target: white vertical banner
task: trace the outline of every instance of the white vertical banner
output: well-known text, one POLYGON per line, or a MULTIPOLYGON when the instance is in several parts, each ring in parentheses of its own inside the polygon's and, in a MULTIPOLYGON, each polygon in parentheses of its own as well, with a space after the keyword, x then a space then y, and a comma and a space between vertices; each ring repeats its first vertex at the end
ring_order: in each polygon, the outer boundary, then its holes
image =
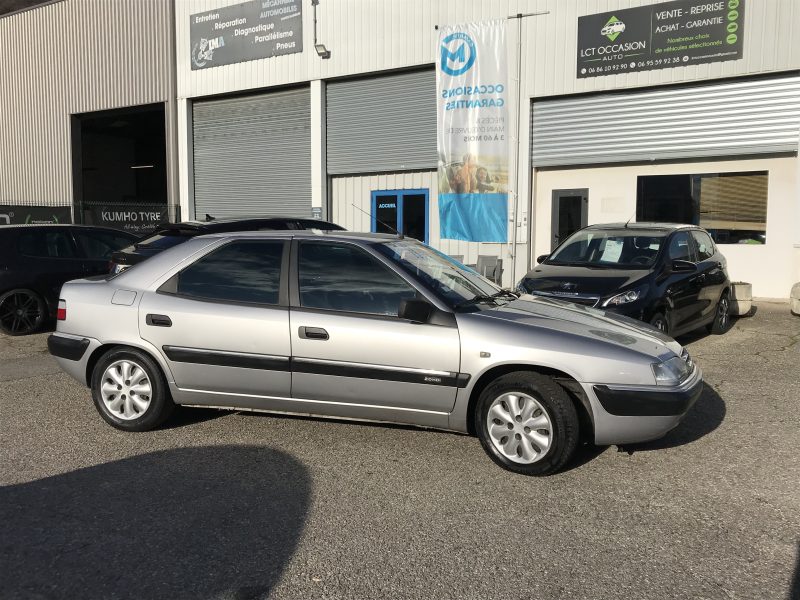
POLYGON ((440 238, 482 242, 508 242, 508 188, 509 178, 506 20, 495 21, 441 27, 438 43, 437 86, 437 130, 440 230, 440 238))

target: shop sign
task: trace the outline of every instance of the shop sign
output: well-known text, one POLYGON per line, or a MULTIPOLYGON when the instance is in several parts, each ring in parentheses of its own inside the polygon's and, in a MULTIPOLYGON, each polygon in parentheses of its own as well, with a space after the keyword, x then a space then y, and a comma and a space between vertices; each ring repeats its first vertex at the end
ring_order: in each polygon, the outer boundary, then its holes
POLYGON ((70 224, 72 221, 72 214, 71 207, 67 206, 35 206, 13 205, 0 205, 0 226, 4 225, 19 224, 70 224))
POLYGON ((481 242, 508 242, 508 114, 506 20, 482 22, 440 28, 437 52, 437 109, 438 197, 441 238, 481 242))
POLYGON ((303 50, 302 29, 302 0, 254 0, 244 3, 190 15, 190 35, 191 69, 196 70, 300 52, 303 50))
POLYGON ((583 78, 742 59, 743 55, 743 36, 745 0, 678 0, 669 2, 579 17, 578 23, 577 78, 583 78))
POLYGON ((97 226, 109 227, 137 234, 143 234, 152 232, 161 224, 169 221, 167 205, 161 206, 148 207, 136 206, 130 207, 102 205, 84 206, 83 212, 85 223, 97 226))

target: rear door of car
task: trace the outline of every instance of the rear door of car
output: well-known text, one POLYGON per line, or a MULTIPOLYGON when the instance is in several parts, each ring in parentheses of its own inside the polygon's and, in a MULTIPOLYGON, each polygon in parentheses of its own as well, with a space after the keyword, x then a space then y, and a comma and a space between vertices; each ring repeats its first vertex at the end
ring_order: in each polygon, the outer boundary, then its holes
POLYGON ((144 293, 139 310, 139 328, 142 338, 155 345, 163 355, 183 396, 179 401, 199 404, 233 406, 263 407, 268 397, 289 398, 291 385, 288 298, 288 239, 233 239, 215 247, 173 276, 155 291, 144 293))
POLYGON ((20 279, 19 287, 31 287, 46 297, 51 304, 57 299, 61 286, 67 281, 85 277, 83 261, 71 235, 68 227, 56 226, 22 227, 17 238, 17 255, 20 263, 17 267, 20 279))
POLYGON ((345 416, 363 416, 363 410, 371 407, 446 413, 452 411, 459 383, 460 341, 455 321, 451 326, 415 323, 398 318, 400 300, 417 298, 419 293, 412 285, 365 248, 347 242, 301 239, 294 243, 291 287, 292 397, 300 401, 310 399, 351 406, 353 410, 345 416))
POLYGON ((701 230, 692 230, 691 235, 695 244, 698 272, 698 281, 701 289, 698 298, 698 314, 697 319, 703 321, 709 320, 715 312, 717 304, 727 281, 724 265, 709 234, 701 230))

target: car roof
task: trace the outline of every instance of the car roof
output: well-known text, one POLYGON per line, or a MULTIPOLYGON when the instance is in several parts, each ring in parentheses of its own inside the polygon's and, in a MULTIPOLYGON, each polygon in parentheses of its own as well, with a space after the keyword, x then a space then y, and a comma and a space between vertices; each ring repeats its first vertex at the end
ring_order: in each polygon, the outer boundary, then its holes
POLYGON ((274 216, 268 217, 226 218, 214 219, 206 221, 196 220, 192 220, 175 223, 164 223, 159 226, 157 230, 168 230, 185 229, 207 232, 224 231, 232 226, 249 226, 256 227, 270 225, 278 222, 309 221, 318 221, 322 224, 336 226, 333 223, 308 217, 293 217, 274 216))
POLYGON ((140 237, 127 231, 109 227, 80 224, 62 223, 64 224, 54 223, 34 223, 32 224, 20 224, 0 225, 0 231, 43 228, 60 228, 81 229, 119 233, 130 236, 133 238, 140 237))
POLYGON ((597 224, 591 225, 585 228, 591 230, 618 230, 622 229, 635 230, 660 231, 675 231, 681 229, 702 229, 696 225, 675 223, 649 222, 629 222, 627 223, 615 223, 597 224))
MULTIPOLYGON (((377 243, 401 239, 399 235, 376 233, 355 232, 339 230, 328 231, 316 230, 268 230, 262 231, 216 232, 197 237, 204 238, 285 238, 320 239, 377 243)), ((414 238, 404 238, 416 241, 414 238)))

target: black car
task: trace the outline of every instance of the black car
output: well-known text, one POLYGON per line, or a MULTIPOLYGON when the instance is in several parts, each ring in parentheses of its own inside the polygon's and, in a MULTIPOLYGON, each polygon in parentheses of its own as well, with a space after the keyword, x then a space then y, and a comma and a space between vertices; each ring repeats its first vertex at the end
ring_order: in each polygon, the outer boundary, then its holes
POLYGON ((56 316, 60 287, 67 281, 107 273, 110 258, 113 252, 132 243, 138 237, 127 232, 97 227, 74 225, 22 225, 0 227, 0 331, 12 335, 21 335, 31 333, 41 328, 46 320, 56 316))
POLYGON ((264 230, 294 230, 317 229, 326 231, 343 230, 344 228, 331 222, 315 219, 284 217, 270 217, 266 218, 213 219, 205 221, 191 221, 161 225, 156 231, 133 244, 113 254, 109 268, 112 273, 117 273, 150 257, 166 249, 177 245, 192 237, 215 233, 264 230))
POLYGON ((575 232, 550 254, 537 257, 538 265, 521 280, 518 286, 520 292, 556 298, 618 313, 644 321, 674 337, 705 325, 714 333, 723 333, 729 326, 730 283, 726 268, 726 261, 705 229, 689 225, 650 223, 593 225, 575 232))

